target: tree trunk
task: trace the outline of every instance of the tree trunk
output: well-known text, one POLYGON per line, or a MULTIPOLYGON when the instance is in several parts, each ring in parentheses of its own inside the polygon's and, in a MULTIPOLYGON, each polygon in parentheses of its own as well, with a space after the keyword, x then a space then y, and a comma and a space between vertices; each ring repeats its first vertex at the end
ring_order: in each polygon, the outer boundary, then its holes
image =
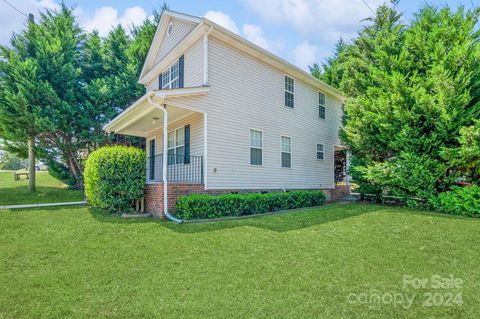
POLYGON ((35 161, 34 144, 34 139, 35 138, 31 137, 28 140, 28 157, 29 163, 28 167, 29 179, 29 191, 34 192, 36 191, 36 183, 35 179, 36 175, 35 161))

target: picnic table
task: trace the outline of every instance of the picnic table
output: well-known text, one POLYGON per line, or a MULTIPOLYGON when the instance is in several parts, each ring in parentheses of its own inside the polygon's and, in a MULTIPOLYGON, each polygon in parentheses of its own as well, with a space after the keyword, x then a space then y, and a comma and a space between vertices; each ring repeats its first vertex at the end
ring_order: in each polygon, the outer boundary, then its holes
POLYGON ((14 180, 16 181, 20 181, 22 180, 22 176, 24 176, 27 181, 29 178, 29 173, 23 172, 20 173, 14 172, 14 180))

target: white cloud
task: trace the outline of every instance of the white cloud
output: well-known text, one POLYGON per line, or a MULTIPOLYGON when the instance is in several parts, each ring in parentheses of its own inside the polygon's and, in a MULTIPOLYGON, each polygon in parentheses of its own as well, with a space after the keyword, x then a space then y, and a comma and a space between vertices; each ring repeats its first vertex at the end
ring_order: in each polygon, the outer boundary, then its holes
POLYGON ((249 41, 267 50, 272 52, 276 52, 283 47, 283 43, 280 41, 272 41, 265 38, 263 30, 260 26, 256 25, 248 24, 244 24, 242 28, 242 33, 245 38, 249 41))
POLYGON ((90 18, 86 16, 82 9, 76 13, 79 18, 81 25, 88 31, 97 30, 101 36, 105 36, 114 27, 119 24, 126 28, 140 24, 147 18, 147 14, 143 8, 138 6, 127 8, 124 12, 122 16, 119 16, 118 11, 112 7, 108 6, 104 6, 95 10, 94 16, 90 18))
POLYGON ((314 45, 310 44, 306 40, 295 47, 293 51, 294 58, 294 64, 303 69, 308 71, 308 66, 312 65, 313 63, 317 61, 316 56, 317 56, 318 48, 314 45))
POLYGON ((214 11, 210 10, 203 16, 206 18, 212 21, 234 33, 238 34, 240 33, 235 23, 229 15, 224 13, 220 11, 214 11))
MULTIPOLYGON (((342 1, 334 0, 243 0, 250 8, 264 20, 268 22, 281 23, 287 23, 291 25, 298 31, 304 34, 314 34, 328 40, 337 39, 340 34, 347 39, 354 35, 359 26, 359 22, 372 14, 367 6, 360 0, 344 0, 342 1)), ((385 0, 369 0, 370 7, 374 8, 383 3, 385 0)))

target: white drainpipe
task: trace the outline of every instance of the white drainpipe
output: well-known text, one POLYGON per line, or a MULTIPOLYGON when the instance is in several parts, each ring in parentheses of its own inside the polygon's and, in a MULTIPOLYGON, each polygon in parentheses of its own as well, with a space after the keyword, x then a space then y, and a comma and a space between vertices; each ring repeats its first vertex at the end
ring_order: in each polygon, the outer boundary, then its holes
POLYGON ((148 101, 149 103, 162 111, 164 120, 163 123, 163 162, 162 168, 163 190, 163 195, 164 213, 167 218, 172 221, 178 223, 182 223, 184 220, 178 219, 171 215, 168 211, 168 184, 167 179, 168 151, 168 147, 167 143, 168 143, 167 137, 168 131, 168 113, 166 109, 166 104, 163 105, 163 107, 159 105, 152 101, 151 96, 154 93, 148 93, 148 101))

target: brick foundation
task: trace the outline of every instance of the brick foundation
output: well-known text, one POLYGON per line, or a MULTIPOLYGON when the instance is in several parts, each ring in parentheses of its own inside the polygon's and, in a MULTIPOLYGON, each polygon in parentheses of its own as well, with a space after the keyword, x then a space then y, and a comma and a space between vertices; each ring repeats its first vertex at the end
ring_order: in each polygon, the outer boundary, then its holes
MULTIPOLYGON (((284 190, 280 189, 213 189, 205 190, 203 185, 198 184, 176 183, 168 183, 168 195, 169 211, 175 211, 176 202, 180 197, 192 194, 205 194, 218 195, 228 193, 238 193, 261 192, 280 192, 284 190)), ((154 215, 160 218, 165 218, 163 211, 163 183, 153 183, 151 184, 147 184, 145 190, 145 211, 154 215)), ((336 190, 322 189, 326 196, 327 201, 335 200, 333 194, 337 195, 336 190)), ((337 199, 343 197, 339 194, 337 199)))

